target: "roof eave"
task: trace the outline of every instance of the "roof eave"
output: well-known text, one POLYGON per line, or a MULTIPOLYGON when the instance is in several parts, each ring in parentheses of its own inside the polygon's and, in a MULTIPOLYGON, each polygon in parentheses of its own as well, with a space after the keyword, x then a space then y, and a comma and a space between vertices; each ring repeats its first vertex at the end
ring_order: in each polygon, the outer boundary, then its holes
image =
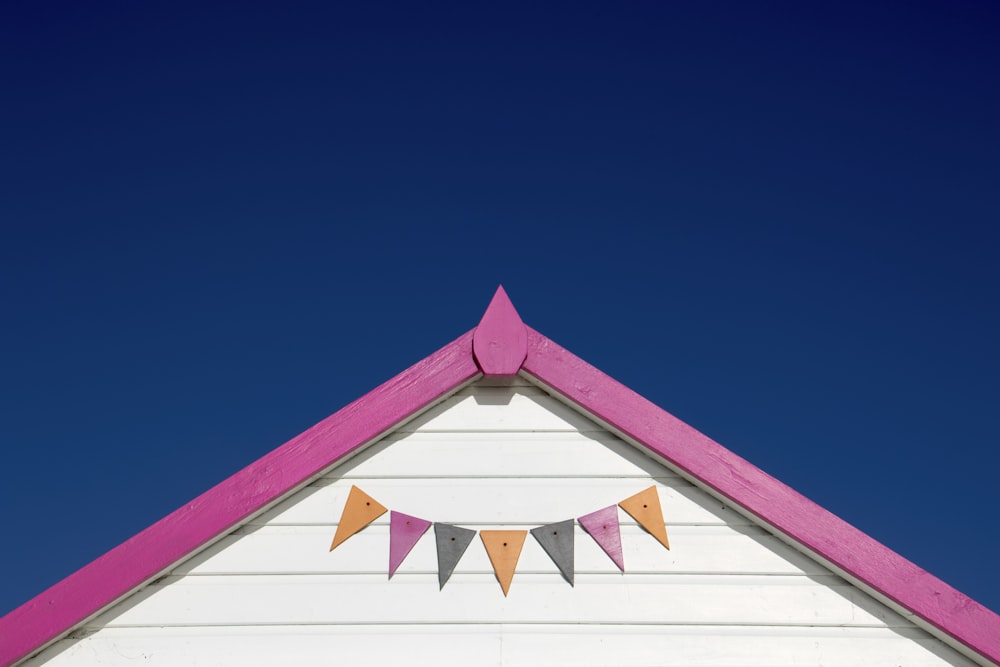
POLYGON ((632 442, 640 445, 693 480, 757 518, 783 536, 880 597, 923 621, 966 655, 1000 664, 1000 617, 807 498, 532 329, 528 328, 528 352, 521 371, 632 442))
POLYGON ((0 625, 0 666, 7 667, 39 651, 227 533, 230 529, 315 479, 327 469, 462 386, 480 376, 472 351, 474 329, 295 437, 1 618, 0 625))

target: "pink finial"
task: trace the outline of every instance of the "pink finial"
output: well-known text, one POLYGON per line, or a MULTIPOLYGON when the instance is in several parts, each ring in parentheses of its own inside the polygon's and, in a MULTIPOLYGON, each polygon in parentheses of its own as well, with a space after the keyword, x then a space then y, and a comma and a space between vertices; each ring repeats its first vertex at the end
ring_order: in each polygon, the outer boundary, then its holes
POLYGON ((499 286, 494 296, 473 335, 473 351, 476 362, 486 377, 506 377, 515 376, 519 371, 527 355, 527 330, 502 286, 499 286))

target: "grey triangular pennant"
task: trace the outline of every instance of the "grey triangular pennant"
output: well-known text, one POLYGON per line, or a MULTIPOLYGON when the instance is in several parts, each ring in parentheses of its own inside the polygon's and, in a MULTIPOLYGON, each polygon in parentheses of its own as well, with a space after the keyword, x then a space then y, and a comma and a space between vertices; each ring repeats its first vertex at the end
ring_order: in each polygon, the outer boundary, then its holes
POLYGON ((535 538, 552 559, 571 586, 574 584, 574 519, 569 519, 536 528, 530 531, 535 538))
POLYGON ((441 590, 452 574, 458 562, 475 536, 476 531, 447 524, 435 523, 434 527, 437 549, 439 586, 441 590))

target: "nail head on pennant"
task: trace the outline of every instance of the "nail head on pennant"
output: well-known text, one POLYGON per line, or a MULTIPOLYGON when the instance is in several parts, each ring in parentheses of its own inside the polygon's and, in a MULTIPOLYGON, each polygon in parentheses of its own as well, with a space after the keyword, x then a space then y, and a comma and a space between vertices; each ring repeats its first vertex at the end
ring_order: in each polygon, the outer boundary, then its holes
POLYGON ((334 536, 330 549, 331 551, 386 512, 387 509, 356 486, 352 486, 334 536))
POLYGON ((652 486, 620 502, 619 506, 635 519, 643 528, 651 534, 665 547, 669 550, 670 548, 664 520, 656 487, 652 486))
POLYGON ((581 525, 613 561, 623 573, 624 571, 624 564, 620 532, 620 527, 617 510, 617 505, 613 505, 577 518, 581 525))
POLYGON ((430 526, 431 522, 391 510, 390 515, 390 550, 388 575, 390 579, 408 554, 430 526))
POLYGON ((524 530, 481 530, 480 536, 502 589, 504 596, 507 596, 518 560, 528 531, 524 530))

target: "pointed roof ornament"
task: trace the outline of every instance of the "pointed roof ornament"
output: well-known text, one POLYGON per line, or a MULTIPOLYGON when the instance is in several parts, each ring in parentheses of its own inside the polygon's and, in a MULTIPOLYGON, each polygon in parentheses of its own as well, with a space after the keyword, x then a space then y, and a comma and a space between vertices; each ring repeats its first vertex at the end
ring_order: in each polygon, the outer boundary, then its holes
POLYGON ((486 377, 511 377, 517 375, 527 355, 527 330, 503 288, 499 286, 473 335, 473 352, 475 360, 486 377))

